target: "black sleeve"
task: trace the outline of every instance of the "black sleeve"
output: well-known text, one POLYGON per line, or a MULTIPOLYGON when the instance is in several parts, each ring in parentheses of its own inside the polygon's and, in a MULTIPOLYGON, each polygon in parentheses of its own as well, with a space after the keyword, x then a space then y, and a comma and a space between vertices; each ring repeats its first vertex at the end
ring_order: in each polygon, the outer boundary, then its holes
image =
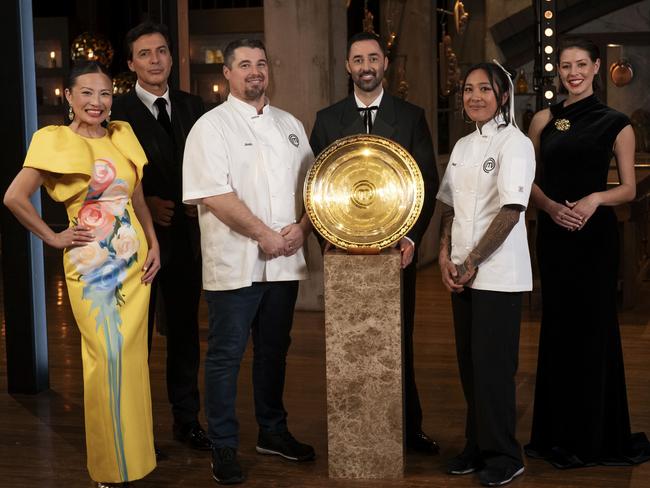
POLYGON ((113 102, 111 109, 110 116, 111 120, 116 121, 123 121, 130 122, 124 109, 124 105, 122 97, 125 95, 116 98, 113 102))
POLYGON ((425 189, 423 205, 420 215, 416 223, 407 235, 418 246, 429 224, 434 212, 435 204, 435 198, 438 190, 439 182, 431 135, 425 115, 424 110, 420 110, 419 116, 414 128, 412 139, 412 154, 418 165, 422 174, 425 189))
POLYGON ((196 96, 194 97, 193 98, 193 111, 197 120, 205 113, 205 106, 203 101, 200 97, 196 96))
POLYGON ((311 134, 309 142, 313 153, 316 158, 324 148, 329 145, 327 142, 326 135, 325 126, 322 120, 322 115, 318 112, 311 134))

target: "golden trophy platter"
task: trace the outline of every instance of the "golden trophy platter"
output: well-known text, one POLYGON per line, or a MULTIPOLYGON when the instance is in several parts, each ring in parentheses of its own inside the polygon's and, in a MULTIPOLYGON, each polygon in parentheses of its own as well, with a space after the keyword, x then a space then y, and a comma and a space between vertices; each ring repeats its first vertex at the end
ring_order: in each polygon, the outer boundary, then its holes
POLYGON ((422 176, 414 159, 402 146, 384 137, 363 134, 346 137, 336 141, 321 152, 305 179, 304 200, 308 215, 315 229, 330 243, 351 253, 375 253, 396 243, 408 232, 415 223, 422 208, 424 196, 424 186, 422 176))

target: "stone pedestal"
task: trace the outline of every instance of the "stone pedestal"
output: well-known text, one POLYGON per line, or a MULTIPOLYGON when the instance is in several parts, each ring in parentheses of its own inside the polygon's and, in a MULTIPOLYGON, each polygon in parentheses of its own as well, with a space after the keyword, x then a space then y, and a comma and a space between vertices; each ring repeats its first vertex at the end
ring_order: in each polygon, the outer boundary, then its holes
POLYGON ((401 303, 400 298, 400 253, 392 248, 377 255, 349 255, 341 251, 328 251, 324 259, 324 277, 326 348, 329 476, 333 478, 401 478, 403 474, 403 415, 401 303))

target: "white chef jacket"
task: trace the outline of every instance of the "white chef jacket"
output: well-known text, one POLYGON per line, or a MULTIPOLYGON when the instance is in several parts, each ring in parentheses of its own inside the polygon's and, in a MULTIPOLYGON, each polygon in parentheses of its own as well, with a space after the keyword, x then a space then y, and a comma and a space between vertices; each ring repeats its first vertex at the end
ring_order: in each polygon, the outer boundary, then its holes
MULTIPOLYGON (((454 147, 438 193, 437 199, 455 209, 451 237, 451 260, 456 264, 461 264, 482 238, 490 224, 503 206, 511 204, 527 207, 535 172, 535 157, 532 142, 514 125, 506 125, 502 118, 492 120, 476 131, 460 139, 454 147)), ((522 212, 517 223, 501 246, 480 265, 476 278, 470 286, 475 289, 510 292, 532 290, 532 276, 524 216, 522 212)))
POLYGON ((234 192, 252 213, 273 229, 279 231, 285 226, 299 221, 303 214, 302 188, 305 176, 314 159, 303 125, 291 114, 266 104, 261 114, 252 106, 230 94, 226 102, 206 113, 195 123, 186 140, 183 165, 183 201, 189 204, 198 204, 203 268, 203 287, 207 290, 229 290, 250 286, 253 282, 299 280, 308 278, 304 252, 301 248, 293 256, 270 258, 260 250, 256 241, 232 230, 211 213, 201 202, 203 198, 234 192))

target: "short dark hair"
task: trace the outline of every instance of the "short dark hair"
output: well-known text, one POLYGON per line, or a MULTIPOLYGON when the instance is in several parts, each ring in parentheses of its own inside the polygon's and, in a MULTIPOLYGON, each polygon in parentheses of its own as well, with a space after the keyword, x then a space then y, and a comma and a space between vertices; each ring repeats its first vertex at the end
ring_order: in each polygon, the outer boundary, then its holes
POLYGON ((127 58, 131 62, 133 58, 133 45, 136 40, 143 36, 157 33, 163 36, 170 51, 172 50, 172 45, 169 31, 166 25, 148 20, 139 24, 128 31, 125 37, 125 47, 127 58))
POLYGON ((266 56, 268 56, 264 43, 260 40, 256 39, 249 39, 243 38, 231 41, 226 47, 224 53, 224 63, 228 68, 232 68, 232 63, 234 59, 235 55, 234 53, 237 48, 245 47, 253 49, 259 49, 263 50, 266 56))
MULTIPOLYGON (((586 38, 575 36, 568 36, 562 38, 559 40, 556 52, 556 57, 557 65, 559 66, 562 52, 567 49, 574 48, 582 50, 588 53, 590 60, 595 63, 596 61, 600 59, 600 50, 594 42, 586 38)), ((593 77, 592 85, 592 89, 596 91, 601 89, 600 73, 593 77)), ((559 92, 564 94, 568 93, 560 79, 559 88, 559 92)))
POLYGON ((76 83, 77 78, 83 75, 95 73, 99 73, 103 74, 112 80, 112 77, 107 68, 97 61, 91 60, 79 60, 74 63, 68 75, 66 88, 71 89, 76 83))
POLYGON ((386 56, 386 46, 381 37, 374 33, 363 31, 353 35, 348 39, 346 51, 346 59, 349 57, 350 51, 353 44, 357 42, 364 41, 368 40, 377 42, 381 50, 383 55, 386 56))
POLYGON ((507 75, 501 67, 494 63, 483 62, 472 65, 467 71, 464 77, 461 87, 464 90, 465 83, 468 77, 473 71, 482 70, 486 73, 491 87, 497 101, 497 110, 493 116, 502 115, 506 123, 510 124, 514 114, 510 114, 510 99, 513 95, 510 91, 510 82, 507 75), (503 96, 508 93, 508 98, 503 102, 503 96))

